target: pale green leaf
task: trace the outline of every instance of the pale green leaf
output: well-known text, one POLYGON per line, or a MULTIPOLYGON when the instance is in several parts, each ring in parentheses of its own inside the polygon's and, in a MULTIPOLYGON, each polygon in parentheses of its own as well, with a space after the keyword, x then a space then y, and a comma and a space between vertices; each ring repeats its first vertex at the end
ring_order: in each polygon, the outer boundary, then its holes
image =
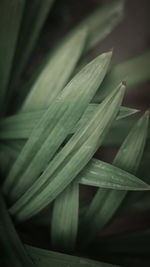
POLYGON ((78 183, 74 182, 73 182, 55 199, 53 209, 51 224, 51 240, 52 248, 57 251, 63 251, 69 252, 73 251, 75 245, 78 227, 78 220, 79 198, 79 192, 78 183))
MULTIPOLYGON (((83 243, 87 245, 95 236, 100 229, 101 229, 108 223, 119 207, 127 194, 127 191, 105 190, 99 189, 93 199, 87 211, 83 220, 83 224, 82 226, 84 230, 83 233, 84 238, 83 243), (88 230, 88 236, 84 233, 88 230)), ((146 139, 148 123, 148 117, 147 111, 141 119, 136 123, 123 143, 113 162, 114 165, 132 173, 136 172, 140 162, 144 147, 146 139)))
POLYGON ((40 177, 26 192, 10 209, 11 214, 15 215, 16 219, 20 221, 25 220, 31 217, 40 211, 44 207, 57 197, 57 195, 61 193, 73 180, 89 161, 97 149, 101 144, 104 137, 109 129, 111 124, 118 112, 124 93, 125 86, 122 84, 105 99, 102 104, 98 106, 93 115, 87 124, 82 128, 80 128, 54 158, 40 177))
POLYGON ((150 189, 150 186, 144 182, 140 179, 129 173, 123 170, 112 165, 99 160, 93 159, 92 159, 83 170, 79 175, 78 180, 79 183, 82 184, 101 187, 104 188, 109 188, 119 190, 146 190, 150 189))
POLYGON ((22 73, 25 67, 33 49, 39 37, 41 30, 48 15, 51 7, 54 1, 55 0, 33 0, 31 1, 25 1, 25 7, 19 35, 19 39, 18 39, 16 52, 14 60, 13 71, 11 76, 11 80, 9 94, 9 98, 10 98, 12 94, 12 90, 15 88, 18 83, 22 73))
POLYGON ((123 15, 124 1, 125 0, 108 0, 107 3, 102 6, 98 8, 90 15, 81 22, 74 30, 84 26, 87 26, 88 30, 88 38, 86 48, 88 50, 95 46, 97 42, 98 42, 105 38, 121 20, 123 15))
MULTIPOLYGON (((16 115, 11 116, 6 118, 1 121, 0 126, 1 129, 0 134, 0 138, 3 139, 28 139, 33 129, 37 124, 40 119, 44 114, 45 110, 38 110, 38 111, 19 113, 16 115)), ((89 120, 92 113, 97 106, 97 104, 89 104, 83 115, 79 121, 72 130, 71 133, 73 133, 80 127, 85 124, 89 120)), ((117 138, 118 136, 118 140, 122 139, 125 135, 129 127, 127 127, 127 130, 123 131, 121 127, 122 125, 123 129, 124 129, 127 123, 126 122, 124 126, 124 121, 121 125, 119 123, 113 124, 112 128, 115 131, 114 138, 112 138, 112 143, 115 137, 115 139, 117 143, 117 138), (119 135, 119 126, 120 126, 120 130, 124 133, 119 135), (118 128, 118 135, 116 132, 118 128)), ((122 106, 121 106, 118 114, 116 118, 118 120, 129 116, 138 112, 138 110, 122 106)), ((108 141, 106 137, 106 142, 104 141, 105 143, 110 142, 111 138, 108 141)))
POLYGON ((65 139, 81 116, 103 79, 107 70, 111 56, 111 52, 108 52, 101 55, 87 65, 72 79, 59 95, 57 99, 52 103, 43 116, 34 128, 29 138, 5 180, 3 187, 3 191, 5 194, 9 194, 9 198, 15 201, 22 193, 26 191, 35 180, 54 155, 57 150, 65 139))
POLYGON ((83 28, 68 36, 58 47, 49 57, 45 66, 39 75, 37 79, 31 88, 29 94, 25 100, 21 111, 30 111, 44 109, 48 108, 50 104, 54 101, 59 92, 61 91, 68 81, 73 70, 82 52, 85 43, 87 30, 83 28))
POLYGON ((112 67, 111 68, 107 76, 102 85, 95 96, 93 100, 94 102, 98 102, 101 100, 115 88, 117 84, 123 80, 127 80, 127 88, 130 87, 140 84, 150 79, 150 70, 149 72, 150 66, 150 51, 146 51, 146 52, 133 58, 127 60, 112 67))

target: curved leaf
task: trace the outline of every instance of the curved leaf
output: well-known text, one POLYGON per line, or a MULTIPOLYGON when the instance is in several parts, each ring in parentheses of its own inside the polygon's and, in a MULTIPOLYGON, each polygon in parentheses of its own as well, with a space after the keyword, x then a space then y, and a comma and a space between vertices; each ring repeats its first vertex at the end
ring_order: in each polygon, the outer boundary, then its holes
POLYGON ((102 142, 103 139, 118 111, 123 97, 125 88, 123 84, 122 84, 109 96, 103 102, 96 110, 93 115, 90 121, 84 127, 79 129, 72 137, 69 141, 56 156, 55 156, 39 179, 29 189, 10 209, 11 214, 16 214, 15 216, 19 221, 24 220, 31 217, 35 214, 39 212, 42 208, 48 204, 57 197, 57 195, 61 193, 72 181, 88 162, 102 142), (39 195, 39 190, 41 192, 39 195))
MULTIPOLYGON (((127 191, 103 190, 99 189, 93 199, 87 211, 83 220, 83 224, 82 226, 84 230, 83 232, 84 238, 83 243, 87 245, 95 236, 100 229, 102 229, 110 220, 120 206, 122 202, 127 194, 127 191), (88 236, 84 233, 88 230, 88 236), (104 205, 100 205, 101 202, 104 205)), ((140 119, 132 129, 127 137, 123 143, 113 162, 114 165, 119 167, 125 170, 130 172, 135 173, 139 165, 143 151, 146 139, 148 123, 148 118, 149 116, 147 112, 140 119)))
POLYGON ((108 52, 101 55, 84 67, 69 83, 62 91, 57 98, 44 114, 43 116, 33 130, 30 137, 26 143, 4 182, 3 191, 7 195, 9 191, 9 198, 14 201, 24 192, 25 192, 38 176, 54 155, 57 150, 81 116, 103 79, 108 67, 112 53, 108 52))

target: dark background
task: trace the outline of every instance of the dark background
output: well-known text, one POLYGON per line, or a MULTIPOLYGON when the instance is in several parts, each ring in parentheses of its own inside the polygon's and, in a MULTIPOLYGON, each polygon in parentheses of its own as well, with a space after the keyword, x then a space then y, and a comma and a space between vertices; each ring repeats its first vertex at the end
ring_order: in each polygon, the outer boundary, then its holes
MULTIPOLYGON (((118 63, 124 60, 137 55, 150 48, 150 0, 126 0, 124 17, 121 23, 113 30, 111 34, 96 46, 89 54, 89 60, 90 60, 100 54, 113 48, 113 53, 112 64, 118 63)), ((54 47, 57 42, 82 19, 98 6, 107 0, 82 0, 78 1, 72 0, 56 0, 44 26, 38 44, 27 68, 25 76, 25 80, 29 76, 42 59, 52 47, 54 47)), ((150 82, 145 82, 144 84, 137 86, 132 90, 127 92, 124 101, 124 105, 137 108, 143 111, 150 107, 150 82)), ((25 235, 23 233, 23 239, 27 239, 27 243, 35 244, 41 246, 42 240, 44 245, 47 238, 48 240, 47 229, 38 228, 39 236, 37 241, 37 228, 31 227, 25 235)), ((134 228, 134 222, 129 222, 124 220, 114 221, 110 225, 106 231, 105 229, 103 235, 113 232, 119 231, 119 229, 127 229, 129 226, 134 228)), ((123 266, 150 266, 149 258, 136 256, 131 260, 126 254, 126 264, 123 266)), ((110 148, 108 149, 102 149, 97 152, 96 156, 106 161, 111 162, 116 151, 115 149, 110 148)), ((135 219, 139 224, 147 227, 150 226, 150 218, 149 213, 145 213, 142 218, 137 216, 135 219)), ((87 187, 87 189, 80 187, 81 198, 83 198, 94 193, 93 189, 87 187)), ((20 230, 22 232, 27 229, 25 224, 20 230)), ((89 256, 94 258, 99 259, 97 255, 92 254, 89 256)), ((121 261, 117 255, 115 261, 119 263, 121 261)), ((108 256, 108 259, 113 262, 115 259, 108 256)))

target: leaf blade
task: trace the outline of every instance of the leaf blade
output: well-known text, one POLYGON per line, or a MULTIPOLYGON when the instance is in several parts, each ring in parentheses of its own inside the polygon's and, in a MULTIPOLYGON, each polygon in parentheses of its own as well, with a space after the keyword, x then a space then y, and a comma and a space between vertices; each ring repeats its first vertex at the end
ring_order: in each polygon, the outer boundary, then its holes
POLYGON ((53 249, 57 251, 61 251, 72 252, 74 249, 77 234, 78 226, 78 221, 79 199, 79 192, 78 183, 74 182, 73 182, 55 199, 53 208, 51 226, 51 241, 53 249))
POLYGON ((14 56, 19 30, 23 12, 24 6, 24 0, 14 0, 16 1, 1 0, 0 3, 0 30, 1 34, 0 51, 0 86, 1 90, 0 105, 1 109, 5 109, 4 105, 7 89, 8 84, 14 56))
POLYGON ((58 194, 62 192, 65 188, 75 177, 87 163, 97 148, 101 143, 105 135, 117 113, 119 109, 120 104, 124 94, 125 85, 120 85, 103 103, 100 107, 96 110, 91 119, 85 127, 80 129, 75 134, 59 153, 55 157, 50 163, 44 172, 38 180, 35 185, 32 186, 10 209, 11 214, 15 214, 18 210, 17 219, 22 220, 32 216, 53 200, 58 194), (39 195, 38 191, 42 189, 43 185, 45 187, 39 195), (112 112, 108 111, 108 107, 111 107, 112 112), (33 202, 29 201, 31 196, 33 202), (96 128, 93 133, 93 127, 96 128), (21 207, 25 207, 22 211, 21 207), (73 166, 71 171, 70 166, 73 166), (59 169, 59 164, 60 166, 60 172, 59 169), (50 175, 52 176, 50 180, 50 175), (49 184, 46 183, 49 181, 49 184), (32 196, 35 195, 35 198, 32 196), (97 123, 99 120, 99 124, 97 123))
MULTIPOLYGON (((83 223, 83 225, 87 225, 89 235, 85 239, 83 243, 87 243, 86 245, 95 237, 96 233, 106 225, 115 213, 121 204, 127 194, 127 191, 121 192, 123 191, 107 190, 101 190, 99 189, 92 201, 90 206, 85 216, 83 223), (99 202, 100 204, 103 200, 103 206, 99 207, 99 202), (93 222, 90 218, 94 218, 93 222)), ((132 129, 127 137, 123 143, 113 162, 114 165, 120 167, 133 173, 135 173, 138 167, 141 158, 145 143, 147 131, 148 123, 148 116, 147 111, 140 119, 132 129), (136 158, 134 157, 136 153, 136 158), (138 144, 138 149, 137 147, 138 144)), ((82 235, 85 235, 84 231, 82 235)))
POLYGON ((101 55, 91 62, 78 73, 70 82, 59 95, 58 97, 48 109, 33 130, 31 135, 9 173, 7 178, 5 180, 3 187, 3 191, 6 195, 11 188, 9 196, 12 200, 17 198, 19 194, 21 195, 33 182, 47 164, 59 147, 82 114, 90 101, 99 85, 102 81, 104 77, 108 67, 111 56, 111 52, 108 52, 101 55), (48 146, 51 151, 51 154, 49 153, 48 146), (24 173, 21 177, 22 171, 24 173), (17 184, 14 183, 18 180, 17 184), (26 179, 23 178, 26 176, 26 179))
POLYGON ((68 80, 83 50, 86 38, 87 31, 84 27, 64 40, 52 54, 43 69, 38 76, 23 104, 21 111, 32 111, 41 109, 45 109, 49 107, 63 88, 68 80))

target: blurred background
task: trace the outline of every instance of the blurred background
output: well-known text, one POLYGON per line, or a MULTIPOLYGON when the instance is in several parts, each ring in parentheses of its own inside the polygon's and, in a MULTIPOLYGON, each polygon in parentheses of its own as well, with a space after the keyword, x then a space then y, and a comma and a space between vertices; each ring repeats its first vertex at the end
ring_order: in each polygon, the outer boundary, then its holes
MULTIPOLYGON (((135 56, 141 53, 146 50, 150 47, 150 18, 149 14, 150 8, 150 0, 125 0, 125 10, 123 19, 120 24, 116 26, 114 30, 89 53, 89 61, 101 53, 109 50, 113 48, 113 53, 112 64, 118 63, 135 56)), ((55 1, 49 16, 48 17, 44 26, 43 30, 39 39, 38 44, 28 65, 25 77, 25 79, 31 74, 35 66, 39 64, 44 56, 63 36, 85 17, 89 14, 97 7, 108 0, 82 0, 78 1, 70 0, 63 0, 61 1, 55 1)), ((124 103, 132 107, 140 108, 144 110, 148 108, 150 103, 150 92, 149 87, 150 83, 146 83, 142 85, 135 88, 137 90, 131 90, 129 94, 127 94, 124 103)))
MULTIPOLYGON (((133 57, 149 49, 150 47, 150 0, 126 0, 124 17, 120 24, 102 41, 89 53, 88 59, 89 61, 103 52, 113 49, 112 65, 133 57)), ((106 0, 82 0, 78 1, 70 0, 62 0, 60 1, 56 0, 50 13, 47 19, 35 50, 27 67, 24 77, 26 81, 34 69, 41 61, 50 49, 55 46, 58 41, 78 23, 98 6, 108 1, 106 0)), ((101 234, 101 236, 106 236, 109 234, 118 233, 121 231, 135 230, 135 222, 137 229, 150 228, 150 216, 148 211, 139 216, 137 215, 132 219, 125 216, 121 217, 121 212, 119 215, 119 219, 115 218, 105 230, 101 234)), ((150 82, 146 82, 127 91, 123 104, 143 111, 150 107, 150 82)), ((115 261, 119 263, 119 257, 125 257, 127 266, 150 266, 149 257, 135 255, 134 259, 120 254, 121 256, 116 255, 115 261)), ((111 162, 117 150, 116 148, 103 148, 96 152, 96 157, 108 162, 111 162)), ((30 237, 33 245, 33 239, 37 245, 37 243, 41 244, 41 240, 47 238, 47 229, 44 236, 42 229, 40 240, 37 240, 36 234, 37 228, 28 230, 28 235, 22 236, 29 241, 30 237), (32 239, 31 236, 35 236, 32 239)), ((87 196, 92 196, 97 190, 90 187, 80 187, 81 199, 86 199, 87 196)), ((102 259, 95 252, 95 248, 101 249, 100 244, 95 244, 93 251, 90 247, 90 257, 97 259, 102 259)), ((26 224, 19 229, 22 233, 26 228, 26 224)), ((112 258, 108 254, 104 260, 108 257, 113 263, 114 254, 112 258)), ((130 245, 134 247, 134 243, 130 245)))

